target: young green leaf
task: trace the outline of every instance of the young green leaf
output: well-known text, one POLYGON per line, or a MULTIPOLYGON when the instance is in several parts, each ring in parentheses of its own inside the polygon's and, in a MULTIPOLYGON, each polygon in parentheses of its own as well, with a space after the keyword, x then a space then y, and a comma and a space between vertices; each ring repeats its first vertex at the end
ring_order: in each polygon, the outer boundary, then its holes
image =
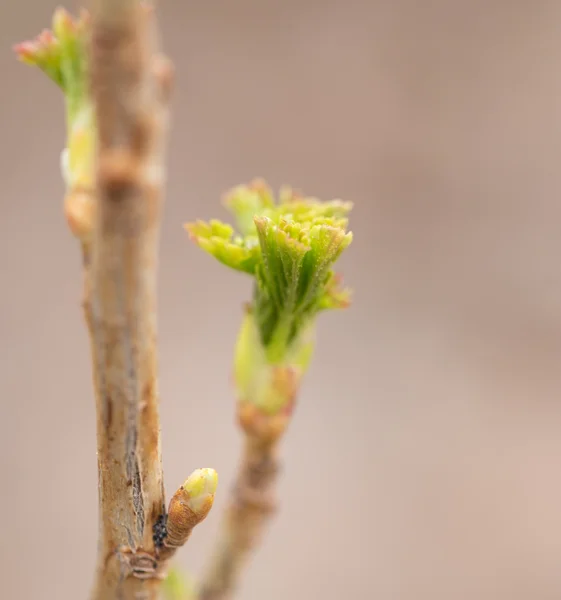
POLYGON ((88 188, 92 183, 92 165, 95 142, 94 116, 89 94, 87 55, 87 44, 89 36, 89 14, 84 10, 77 18, 73 18, 64 8, 58 8, 54 13, 51 30, 45 30, 34 39, 18 44, 13 48, 21 62, 37 67, 62 89, 65 99, 67 123, 67 147, 62 151, 61 164, 63 176, 68 188, 88 188))
POLYGON ((281 361, 300 334, 320 311, 349 306, 351 292, 340 287, 340 279, 333 271, 334 264, 352 240, 352 234, 347 232, 348 216, 353 204, 339 200, 322 202, 316 198, 304 196, 285 186, 280 192, 278 202, 274 199, 271 189, 263 180, 256 180, 248 185, 235 187, 225 197, 225 205, 233 213, 239 233, 235 234, 234 227, 217 221, 191 223, 186 226, 191 238, 204 250, 230 268, 253 275, 255 279, 253 300, 251 309, 260 333, 261 342, 266 349, 270 362, 281 361))

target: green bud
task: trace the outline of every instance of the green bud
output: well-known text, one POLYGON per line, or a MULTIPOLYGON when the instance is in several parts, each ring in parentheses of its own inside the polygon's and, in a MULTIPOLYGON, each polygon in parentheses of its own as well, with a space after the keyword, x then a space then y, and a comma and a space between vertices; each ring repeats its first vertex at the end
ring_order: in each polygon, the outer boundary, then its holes
POLYGON ((59 8, 55 11, 52 21, 52 30, 45 30, 33 40, 16 45, 14 49, 19 59, 23 62, 37 67, 63 90, 66 105, 67 127, 67 146, 61 155, 61 167, 67 187, 89 187, 92 183, 93 152, 95 145, 95 136, 94 117, 89 94, 89 84, 87 58, 87 45, 89 37, 89 17, 87 12, 83 11, 78 18, 73 18, 64 8, 59 8))
POLYGON ((55 11, 52 21, 52 30, 45 30, 33 40, 16 45, 14 49, 20 60, 28 64, 36 66, 41 70, 63 90, 68 104, 69 115, 72 119, 88 95, 87 63, 86 56, 86 46, 88 39, 88 15, 85 11, 75 20, 64 8, 59 8, 55 11))
POLYGON ((340 278, 333 272, 333 265, 352 240, 352 234, 346 231, 351 204, 337 200, 326 202, 296 194, 291 188, 286 187, 281 190, 279 201, 275 203, 271 190, 261 179, 247 186, 236 186, 225 198, 226 205, 233 213, 240 233, 236 234, 233 227, 217 221, 197 222, 186 226, 192 240, 226 266, 253 276, 255 281, 253 302, 251 308, 267 360, 272 363, 283 362, 303 330, 311 326, 317 314, 323 310, 347 307, 350 301, 350 292, 340 287, 340 278))
POLYGON ((187 479, 184 483, 182 487, 189 495, 189 499, 186 505, 196 514, 201 513, 201 509, 211 504, 214 499, 218 483, 218 474, 214 469, 208 468, 196 469, 187 479))

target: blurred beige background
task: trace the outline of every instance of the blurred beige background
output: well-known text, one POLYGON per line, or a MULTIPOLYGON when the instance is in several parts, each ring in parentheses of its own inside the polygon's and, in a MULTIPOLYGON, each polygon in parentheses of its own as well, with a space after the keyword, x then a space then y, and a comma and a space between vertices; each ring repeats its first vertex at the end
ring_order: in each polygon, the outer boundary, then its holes
MULTIPOLYGON (((222 477, 218 508, 223 507, 236 460, 238 443, 228 376, 241 307, 249 293, 248 280, 224 269, 190 245, 180 225, 186 220, 226 215, 217 202, 224 189, 260 174, 276 186, 286 181, 316 196, 353 199, 355 242, 341 264, 357 295, 349 313, 326 315, 321 321, 319 349, 286 444, 281 511, 246 576, 240 598, 247 600, 369 599, 384 600, 558 600, 561 596, 561 168, 561 3, 554 0, 257 0, 173 1, 161 2, 165 47, 177 64, 168 200, 162 240, 160 318, 163 447, 167 489, 171 492, 197 466, 215 466, 222 477)), ((88 597, 96 548, 96 468, 93 407, 87 341, 81 313, 79 253, 62 220, 59 154, 64 142, 62 97, 44 76, 15 62, 9 47, 48 25, 55 2, 20 0, 0 8, 0 56, 2 107, 0 114, 0 270, 2 274, 0 326, 0 568, 3 598, 69 600, 88 597)), ((198 573, 217 530, 220 510, 215 511, 181 555, 181 562, 198 573)))

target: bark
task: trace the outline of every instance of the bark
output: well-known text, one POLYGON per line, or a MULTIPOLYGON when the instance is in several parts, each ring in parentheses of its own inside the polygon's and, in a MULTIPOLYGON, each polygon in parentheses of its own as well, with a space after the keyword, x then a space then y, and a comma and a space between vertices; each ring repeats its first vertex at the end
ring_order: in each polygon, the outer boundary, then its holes
POLYGON ((157 371, 156 279, 159 230, 164 188, 164 156, 168 99, 171 71, 167 62, 156 53, 155 23, 152 14, 134 0, 99 0, 93 12, 90 55, 92 95, 96 111, 97 141, 95 188, 95 207, 91 239, 84 243, 85 290, 84 307, 90 334, 97 415, 97 444, 99 479, 99 514, 100 522, 98 562, 92 600, 156 600, 165 565, 160 559, 158 529, 165 525, 166 515, 161 458, 157 371))
POLYGON ((236 591, 243 570, 254 549, 261 539, 275 509, 275 490, 279 468, 276 440, 264 440, 247 435, 235 483, 225 516, 217 548, 208 571, 201 585, 198 596, 199 600, 225 600, 232 597, 236 591))

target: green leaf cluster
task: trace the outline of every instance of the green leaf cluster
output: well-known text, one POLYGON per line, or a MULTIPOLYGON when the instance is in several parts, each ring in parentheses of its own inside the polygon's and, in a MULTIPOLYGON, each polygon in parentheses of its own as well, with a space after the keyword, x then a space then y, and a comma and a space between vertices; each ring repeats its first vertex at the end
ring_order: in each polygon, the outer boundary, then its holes
POLYGON ((67 136, 66 148, 62 152, 61 161, 62 173, 68 188, 75 187, 88 188, 92 183, 92 169, 95 140, 94 113, 89 92, 87 50, 90 28, 90 21, 88 12, 83 10, 79 17, 73 18, 64 8, 58 8, 54 13, 51 30, 46 29, 34 39, 16 45, 14 49, 21 62, 37 67, 51 79, 63 91, 66 106, 67 136))
POLYGON ((338 200, 323 202, 316 198, 302 196, 287 186, 281 189, 278 200, 274 198, 271 189, 260 179, 247 186, 238 186, 225 195, 224 204, 234 215, 237 231, 230 225, 214 220, 207 222, 198 221, 185 226, 191 237, 199 246, 226 266, 253 276, 255 281, 252 309, 261 334, 261 341, 268 349, 272 359, 282 357, 298 334, 321 310, 347 307, 350 300, 350 290, 341 287, 339 278, 333 270, 334 264, 352 240, 352 234, 347 231, 351 203, 338 200))
POLYGON ((89 20, 87 12, 83 11, 78 18, 73 18, 64 8, 59 8, 54 13, 51 30, 45 30, 34 39, 14 46, 16 53, 23 62, 37 67, 42 71, 63 90, 67 103, 69 121, 72 120, 88 96, 87 61, 86 47, 89 29, 89 20))

